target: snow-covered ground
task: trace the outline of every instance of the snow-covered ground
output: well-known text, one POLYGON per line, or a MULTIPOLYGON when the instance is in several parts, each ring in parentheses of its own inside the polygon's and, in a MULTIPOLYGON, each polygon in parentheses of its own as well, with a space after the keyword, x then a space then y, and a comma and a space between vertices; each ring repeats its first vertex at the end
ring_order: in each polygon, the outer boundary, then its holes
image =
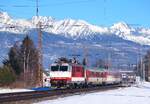
POLYGON ((126 88, 121 88, 114 90, 107 91, 103 92, 99 92, 87 94, 77 95, 68 97, 60 98, 53 100, 49 100, 36 103, 37 104, 150 104, 150 83, 146 82, 145 82, 141 84, 140 85, 126 88))
POLYGON ((8 93, 19 92, 25 92, 32 91, 34 90, 26 89, 16 89, 4 88, 0 88, 0 94, 4 93, 8 93))

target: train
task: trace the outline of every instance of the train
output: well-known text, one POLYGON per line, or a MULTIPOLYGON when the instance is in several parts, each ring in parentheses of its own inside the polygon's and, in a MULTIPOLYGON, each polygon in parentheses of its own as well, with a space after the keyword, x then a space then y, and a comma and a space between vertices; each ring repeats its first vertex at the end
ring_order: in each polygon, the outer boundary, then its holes
POLYGON ((131 86, 131 85, 136 83, 137 81, 137 77, 135 72, 130 70, 131 71, 127 70, 125 71, 120 71, 122 80, 122 86, 131 86))
POLYGON ((122 83, 122 76, 120 72, 116 70, 110 70, 102 68, 93 68, 87 67, 81 64, 76 63, 60 62, 58 63, 53 63, 50 67, 50 79, 51 87, 55 87, 59 88, 62 87, 73 88, 94 86, 109 85, 114 84, 118 84, 122 83))

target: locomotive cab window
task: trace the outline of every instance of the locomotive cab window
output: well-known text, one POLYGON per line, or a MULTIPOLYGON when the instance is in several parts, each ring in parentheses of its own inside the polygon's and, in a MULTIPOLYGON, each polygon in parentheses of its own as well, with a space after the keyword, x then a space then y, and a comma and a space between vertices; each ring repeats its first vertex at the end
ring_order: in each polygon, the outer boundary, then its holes
POLYGON ((68 66, 60 66, 60 71, 68 71, 68 66))
POLYGON ((51 71, 58 71, 59 70, 59 66, 58 65, 56 66, 51 66, 51 71))

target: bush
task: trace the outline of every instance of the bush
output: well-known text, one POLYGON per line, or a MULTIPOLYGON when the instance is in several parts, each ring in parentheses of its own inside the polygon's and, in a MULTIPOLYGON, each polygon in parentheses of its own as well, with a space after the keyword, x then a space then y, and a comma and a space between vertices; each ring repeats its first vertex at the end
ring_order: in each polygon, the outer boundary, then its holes
POLYGON ((5 66, 4 64, 4 66, 0 68, 0 86, 4 86, 8 85, 12 83, 16 80, 16 77, 11 67, 9 66, 5 66))

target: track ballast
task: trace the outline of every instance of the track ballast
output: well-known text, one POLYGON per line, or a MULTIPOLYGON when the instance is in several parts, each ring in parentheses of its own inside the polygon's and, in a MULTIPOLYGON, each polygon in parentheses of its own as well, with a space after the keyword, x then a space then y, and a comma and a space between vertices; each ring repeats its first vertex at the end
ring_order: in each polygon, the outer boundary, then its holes
POLYGON ((83 88, 69 89, 59 89, 44 91, 38 91, 24 92, 10 93, 0 94, 0 103, 9 102, 18 101, 25 100, 34 99, 48 97, 57 96, 61 96, 69 94, 73 95, 74 94, 81 93, 85 93, 99 91, 103 91, 115 89, 121 86, 119 85, 107 85, 107 86, 91 87, 87 88, 83 88))

